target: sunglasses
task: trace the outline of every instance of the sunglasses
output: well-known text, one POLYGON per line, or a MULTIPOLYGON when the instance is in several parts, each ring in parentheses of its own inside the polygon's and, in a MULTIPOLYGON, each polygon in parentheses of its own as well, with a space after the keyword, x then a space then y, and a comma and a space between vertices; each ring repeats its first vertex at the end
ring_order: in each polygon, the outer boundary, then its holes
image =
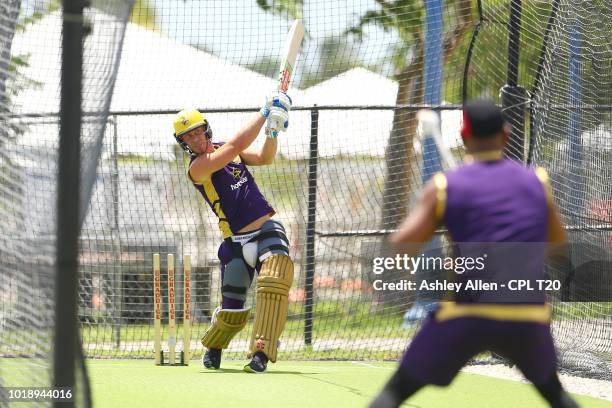
MULTIPOLYGON (((208 140, 212 139, 212 130, 208 124, 208 122, 201 126, 204 128, 204 135, 208 140)), ((192 131, 196 129, 193 129, 189 132, 188 132, 185 134, 178 137, 181 141, 184 141, 184 137, 192 131)))

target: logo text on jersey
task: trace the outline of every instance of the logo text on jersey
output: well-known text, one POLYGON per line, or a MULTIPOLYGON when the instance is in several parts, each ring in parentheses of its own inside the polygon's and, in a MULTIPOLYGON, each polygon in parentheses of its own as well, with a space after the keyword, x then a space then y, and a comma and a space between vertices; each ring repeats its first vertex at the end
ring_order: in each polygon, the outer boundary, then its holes
POLYGON ((240 188, 240 187, 248 181, 247 177, 244 177, 234 184, 231 184, 231 188, 232 190, 236 190, 240 188))

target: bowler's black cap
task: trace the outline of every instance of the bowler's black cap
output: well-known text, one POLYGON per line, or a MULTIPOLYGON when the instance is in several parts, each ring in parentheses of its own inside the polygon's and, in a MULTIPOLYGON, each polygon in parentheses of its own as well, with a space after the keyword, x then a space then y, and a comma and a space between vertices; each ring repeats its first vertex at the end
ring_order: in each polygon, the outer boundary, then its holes
POLYGON ((493 101, 484 99, 479 99, 466 102, 463 109, 463 125, 461 130, 461 134, 464 138, 471 136, 479 138, 484 138, 492 136, 496 134, 502 130, 506 122, 504 118, 501 110, 493 101))

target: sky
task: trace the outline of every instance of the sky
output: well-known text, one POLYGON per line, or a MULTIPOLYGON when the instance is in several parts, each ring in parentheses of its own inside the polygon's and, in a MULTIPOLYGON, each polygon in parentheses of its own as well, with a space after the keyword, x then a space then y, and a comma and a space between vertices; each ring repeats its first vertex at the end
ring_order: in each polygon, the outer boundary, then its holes
MULTIPOLYGON (((254 0, 209 0, 205 2, 190 0, 155 0, 157 23, 165 35, 187 44, 201 44, 221 57, 243 64, 252 62, 264 56, 277 56, 291 24, 291 18, 273 15, 262 10, 254 0)), ((340 36, 345 29, 368 10, 378 8, 373 0, 321 0, 311 1, 305 0, 303 19, 308 30, 307 39, 302 49, 302 58, 312 63, 318 59, 320 42, 327 36, 340 36)), ((382 46, 396 41, 394 34, 385 33, 380 29, 372 27, 366 30, 364 42, 358 46, 363 59, 368 63, 382 60, 388 51, 388 47, 382 46)))
MULTIPOLYGON (((273 15, 263 10, 256 4, 256 0, 148 0, 149 4, 154 5, 156 16, 156 24, 163 34, 181 43, 200 46, 220 57, 244 65, 248 64, 267 56, 278 58, 288 30, 292 22, 291 17, 273 15)), ((307 31, 307 36, 301 50, 294 79, 298 82, 302 71, 317 69, 323 38, 330 36, 340 36, 350 25, 355 24, 366 11, 379 8, 374 0, 304 0, 304 14, 303 18, 307 31)), ((398 41, 395 33, 385 33, 380 29, 372 26, 365 29, 363 41, 355 46, 361 59, 367 64, 379 65, 388 58, 390 45, 398 41)), ((28 14, 50 0, 24 0, 21 10, 28 14)), ((387 74, 391 66, 387 63, 387 74)))

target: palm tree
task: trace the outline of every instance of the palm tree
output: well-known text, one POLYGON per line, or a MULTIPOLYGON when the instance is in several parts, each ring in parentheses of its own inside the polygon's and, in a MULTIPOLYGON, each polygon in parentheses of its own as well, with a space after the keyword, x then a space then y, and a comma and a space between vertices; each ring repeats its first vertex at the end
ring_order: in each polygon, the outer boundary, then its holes
MULTIPOLYGON (((394 78, 398 81, 398 91, 395 105, 423 104, 424 43, 425 13, 422 0, 399 0, 393 1, 377 0, 380 9, 367 11, 359 20, 355 26, 347 30, 347 34, 355 35, 358 39, 362 39, 364 28, 371 25, 377 26, 388 32, 395 32, 400 40, 395 47, 393 61, 395 68, 394 78)), ((416 182, 420 182, 420 178, 413 174, 416 157, 414 149, 414 136, 416 132, 416 114, 415 110, 397 109, 394 115, 393 124, 385 155, 386 163, 386 175, 383 193, 382 229, 394 229, 406 213, 407 198, 411 196, 416 182)), ((452 0, 446 2, 444 15, 455 20, 446 22, 446 26, 454 29, 446 31, 443 46, 444 62, 451 56, 468 30, 472 27, 473 19, 471 0, 452 0)))
MULTIPOLYGON (((346 30, 345 34, 355 36, 358 41, 363 38, 365 28, 372 25, 397 34, 400 42, 393 47, 394 56, 393 61, 395 71, 394 77, 398 82, 398 91, 395 105, 419 104, 423 102, 423 74, 424 26, 425 11, 422 0, 375 0, 378 6, 377 10, 368 10, 360 17, 356 25, 346 30)), ((415 112, 411 110, 397 109, 394 115, 393 124, 386 151, 386 165, 387 169, 383 194, 382 229, 393 229, 406 214, 406 198, 412 194, 414 181, 421 180, 413 175, 413 165, 416 160, 413 139, 416 132, 415 112)), ((460 44, 463 37, 473 25, 472 0, 447 0, 444 14, 447 18, 446 26, 453 29, 445 31, 443 44, 444 61, 448 60, 460 44)), ((277 14, 285 14, 298 19, 303 15, 303 0, 257 0, 258 5, 264 10, 277 14)))

